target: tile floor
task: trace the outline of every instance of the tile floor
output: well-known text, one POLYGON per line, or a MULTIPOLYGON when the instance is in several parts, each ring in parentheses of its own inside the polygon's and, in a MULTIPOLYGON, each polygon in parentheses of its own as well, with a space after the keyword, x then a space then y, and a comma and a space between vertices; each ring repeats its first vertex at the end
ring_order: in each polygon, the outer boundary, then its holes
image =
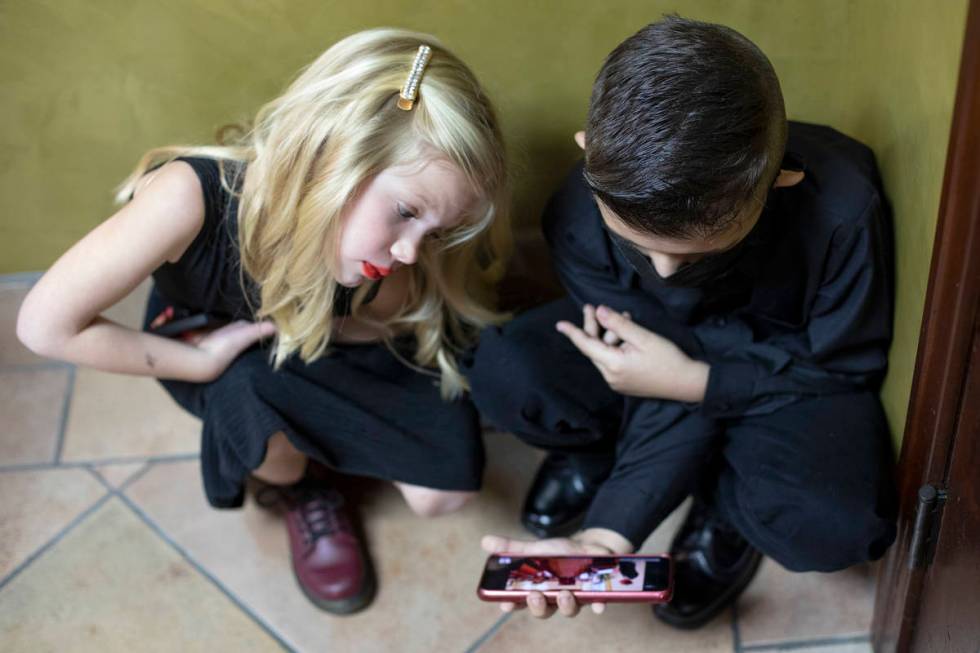
MULTIPOLYGON (((288 566, 285 533, 279 517, 250 503, 241 511, 210 510, 202 496, 196 460, 198 424, 182 412, 152 380, 108 375, 41 359, 20 346, 13 334, 17 309, 34 278, 31 274, 0 277, 0 649, 6 651, 276 651, 522 651, 536 649, 572 651, 794 651, 798 653, 854 653, 871 651, 868 635, 873 599, 873 568, 864 567, 833 574, 791 574, 769 560, 735 608, 697 632, 677 632, 654 621, 644 606, 611 606, 602 617, 585 612, 575 620, 534 621, 525 614, 506 615, 474 598, 474 586, 484 557, 477 544, 482 533, 522 535, 515 516, 539 455, 507 434, 487 432, 489 464, 481 497, 458 514, 427 521, 413 516, 391 488, 374 482, 356 486, 380 579, 380 590, 371 609, 347 618, 331 617, 312 608, 296 588, 288 566)), ((143 287, 111 311, 116 320, 136 325, 146 291, 143 287)), ((683 505, 645 544, 643 551, 664 551, 684 509, 683 505)))

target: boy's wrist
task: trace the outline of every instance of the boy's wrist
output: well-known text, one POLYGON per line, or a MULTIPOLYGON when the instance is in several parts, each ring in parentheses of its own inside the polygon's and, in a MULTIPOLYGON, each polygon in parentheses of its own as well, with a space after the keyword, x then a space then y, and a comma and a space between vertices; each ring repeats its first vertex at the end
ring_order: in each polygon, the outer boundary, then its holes
POLYGON ((710 373, 710 365, 702 361, 691 359, 682 376, 682 401, 694 403, 701 403, 704 399, 707 389, 708 381, 710 373))

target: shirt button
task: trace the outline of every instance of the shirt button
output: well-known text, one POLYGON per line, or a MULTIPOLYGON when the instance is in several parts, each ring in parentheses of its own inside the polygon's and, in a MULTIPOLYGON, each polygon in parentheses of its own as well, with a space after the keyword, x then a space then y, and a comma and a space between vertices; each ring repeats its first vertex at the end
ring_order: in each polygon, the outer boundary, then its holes
POLYGON ((720 327, 724 327, 727 326, 728 322, 726 318, 724 317, 718 317, 715 321, 716 326, 720 327))

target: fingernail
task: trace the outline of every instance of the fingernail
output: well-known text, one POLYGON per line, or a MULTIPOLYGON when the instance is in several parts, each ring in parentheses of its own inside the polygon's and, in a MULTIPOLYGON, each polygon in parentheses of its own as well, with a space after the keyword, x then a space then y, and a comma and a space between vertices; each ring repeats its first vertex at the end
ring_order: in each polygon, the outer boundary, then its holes
POLYGON ((556 330, 563 333, 566 327, 566 323, 562 322, 558 322, 555 326, 556 330))
POLYGON ((608 313, 608 309, 604 306, 599 306, 597 310, 597 315, 601 316, 602 317, 606 317, 608 313))

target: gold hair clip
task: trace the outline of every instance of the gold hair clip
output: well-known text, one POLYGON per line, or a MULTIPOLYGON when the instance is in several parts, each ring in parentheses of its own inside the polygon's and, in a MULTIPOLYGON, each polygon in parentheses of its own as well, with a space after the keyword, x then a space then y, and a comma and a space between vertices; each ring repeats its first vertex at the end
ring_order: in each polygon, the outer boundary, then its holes
POLYGON ((407 78, 401 90, 397 105, 402 110, 409 111, 413 108, 414 103, 417 98, 419 85, 423 74, 432 54, 432 50, 430 46, 426 45, 420 45, 407 78))

